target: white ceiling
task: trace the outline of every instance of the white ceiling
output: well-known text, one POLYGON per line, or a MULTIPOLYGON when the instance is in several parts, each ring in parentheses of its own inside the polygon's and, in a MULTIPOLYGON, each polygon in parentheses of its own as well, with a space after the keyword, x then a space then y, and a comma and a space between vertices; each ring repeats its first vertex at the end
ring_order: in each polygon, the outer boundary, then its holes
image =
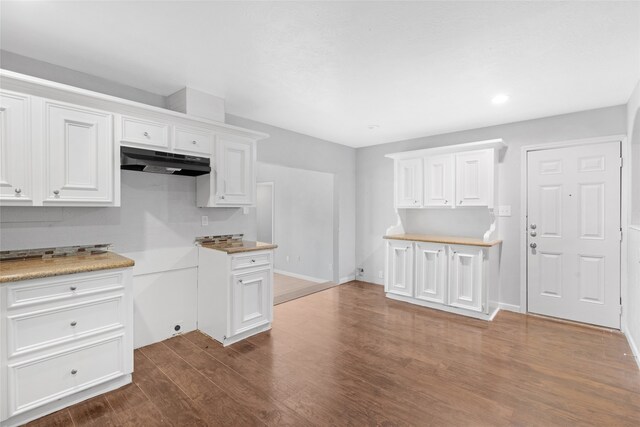
POLYGON ((227 112, 346 145, 361 146, 626 103, 640 75, 640 2, 245 2, 1 2, 0 47, 5 50, 81 71, 167 96, 185 85, 226 98, 227 112), (510 101, 497 107, 489 102, 496 93, 509 93, 510 101))

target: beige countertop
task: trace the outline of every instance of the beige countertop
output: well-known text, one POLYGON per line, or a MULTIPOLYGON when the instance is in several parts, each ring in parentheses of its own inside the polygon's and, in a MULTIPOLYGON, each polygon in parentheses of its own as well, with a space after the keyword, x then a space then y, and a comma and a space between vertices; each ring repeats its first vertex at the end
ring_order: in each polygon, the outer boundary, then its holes
POLYGON ((41 258, 37 258, 6 260, 0 262, 0 283, 19 281, 40 278, 86 272, 131 267, 134 265, 134 261, 130 259, 112 252, 105 252, 105 253, 89 255, 73 255, 62 257, 45 259, 41 258))
POLYGON ((213 244, 215 243, 205 243, 201 244, 202 247, 222 251, 231 254, 255 251, 275 249, 278 246, 275 244, 242 240, 243 241, 237 241, 221 243, 213 244))
POLYGON ((410 234, 400 234, 398 235, 385 235, 383 239, 401 240, 427 242, 441 243, 448 244, 455 244, 476 246, 489 247, 502 243, 502 240, 493 240, 485 243, 482 239, 466 237, 432 235, 410 234))

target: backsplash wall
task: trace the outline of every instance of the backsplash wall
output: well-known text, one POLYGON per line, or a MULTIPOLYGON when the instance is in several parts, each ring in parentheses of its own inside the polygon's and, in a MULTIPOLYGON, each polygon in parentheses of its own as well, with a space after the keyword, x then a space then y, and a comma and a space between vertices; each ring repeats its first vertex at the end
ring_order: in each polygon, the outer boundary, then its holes
POLYGON ((205 235, 243 233, 247 239, 254 240, 256 235, 255 208, 250 208, 247 216, 239 208, 197 208, 195 200, 195 178, 191 177, 121 171, 121 208, 0 207, 0 250, 36 248, 104 243, 112 243, 114 251, 123 253, 143 251, 151 249, 194 246, 194 237, 205 235), (201 226, 202 215, 208 216, 209 226, 201 226))

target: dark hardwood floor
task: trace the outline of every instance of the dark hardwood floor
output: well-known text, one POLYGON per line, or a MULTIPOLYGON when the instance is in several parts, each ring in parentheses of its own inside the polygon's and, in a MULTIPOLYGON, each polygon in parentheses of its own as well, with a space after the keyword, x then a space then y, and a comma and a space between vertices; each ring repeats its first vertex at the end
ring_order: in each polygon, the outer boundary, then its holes
POLYGON ((276 306, 273 330, 225 348, 197 331, 137 350, 133 384, 33 422, 31 425, 55 426, 70 425, 172 425, 179 426, 202 425, 456 425, 563 425, 638 426, 640 422, 640 374, 624 336, 619 333, 501 311, 492 323, 471 319, 385 299, 382 287, 360 282, 354 282, 276 306))

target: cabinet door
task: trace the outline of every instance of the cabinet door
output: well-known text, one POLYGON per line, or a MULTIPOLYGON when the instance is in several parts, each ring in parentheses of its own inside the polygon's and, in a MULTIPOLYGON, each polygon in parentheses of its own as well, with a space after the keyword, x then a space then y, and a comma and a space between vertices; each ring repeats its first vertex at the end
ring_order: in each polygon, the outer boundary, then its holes
POLYGON ((216 175, 216 203, 220 205, 252 205, 256 185, 255 176, 255 140, 229 135, 218 135, 216 143, 216 155, 215 159, 216 175))
POLYGON ((415 244, 416 258, 416 298, 428 301, 446 304, 447 262, 447 249, 445 245, 432 243, 418 242, 415 244))
POLYGON ((461 153, 456 155, 456 206, 489 206, 489 195, 491 182, 490 173, 491 150, 480 150, 471 152, 461 153))
POLYGON ((424 206, 435 207, 450 207, 454 205, 454 183, 455 179, 454 172, 454 159, 453 155, 444 155, 440 156, 428 157, 424 159, 424 185, 425 195, 424 206))
POLYGON ((76 205, 110 203, 114 200, 114 175, 112 117, 109 113, 48 101, 45 105, 45 167, 44 204, 71 203, 76 205))
POLYGON ((385 276, 386 280, 385 287, 386 292, 413 297, 413 243, 406 241, 399 241, 387 240, 387 245, 386 249, 387 255, 387 261, 386 265, 387 269, 385 276))
POLYGON ((30 97, 3 91, 0 94, 0 200, 3 205, 33 205, 32 182, 32 164, 31 151, 32 145, 30 127, 30 97))
POLYGON ((272 286, 271 279, 272 277, 270 268, 243 273, 238 273, 233 275, 232 284, 232 291, 231 336, 235 335, 265 324, 272 320, 271 312, 272 306, 272 286))
POLYGON ((449 296, 449 304, 453 306, 478 311, 484 311, 483 302, 484 289, 485 285, 483 275, 483 260, 484 250, 477 247, 461 246, 451 246, 450 249, 449 296))
POLYGON ((395 179, 396 189, 396 207, 418 207, 422 206, 422 186, 423 164, 422 158, 418 159, 396 160, 396 175, 395 179))

